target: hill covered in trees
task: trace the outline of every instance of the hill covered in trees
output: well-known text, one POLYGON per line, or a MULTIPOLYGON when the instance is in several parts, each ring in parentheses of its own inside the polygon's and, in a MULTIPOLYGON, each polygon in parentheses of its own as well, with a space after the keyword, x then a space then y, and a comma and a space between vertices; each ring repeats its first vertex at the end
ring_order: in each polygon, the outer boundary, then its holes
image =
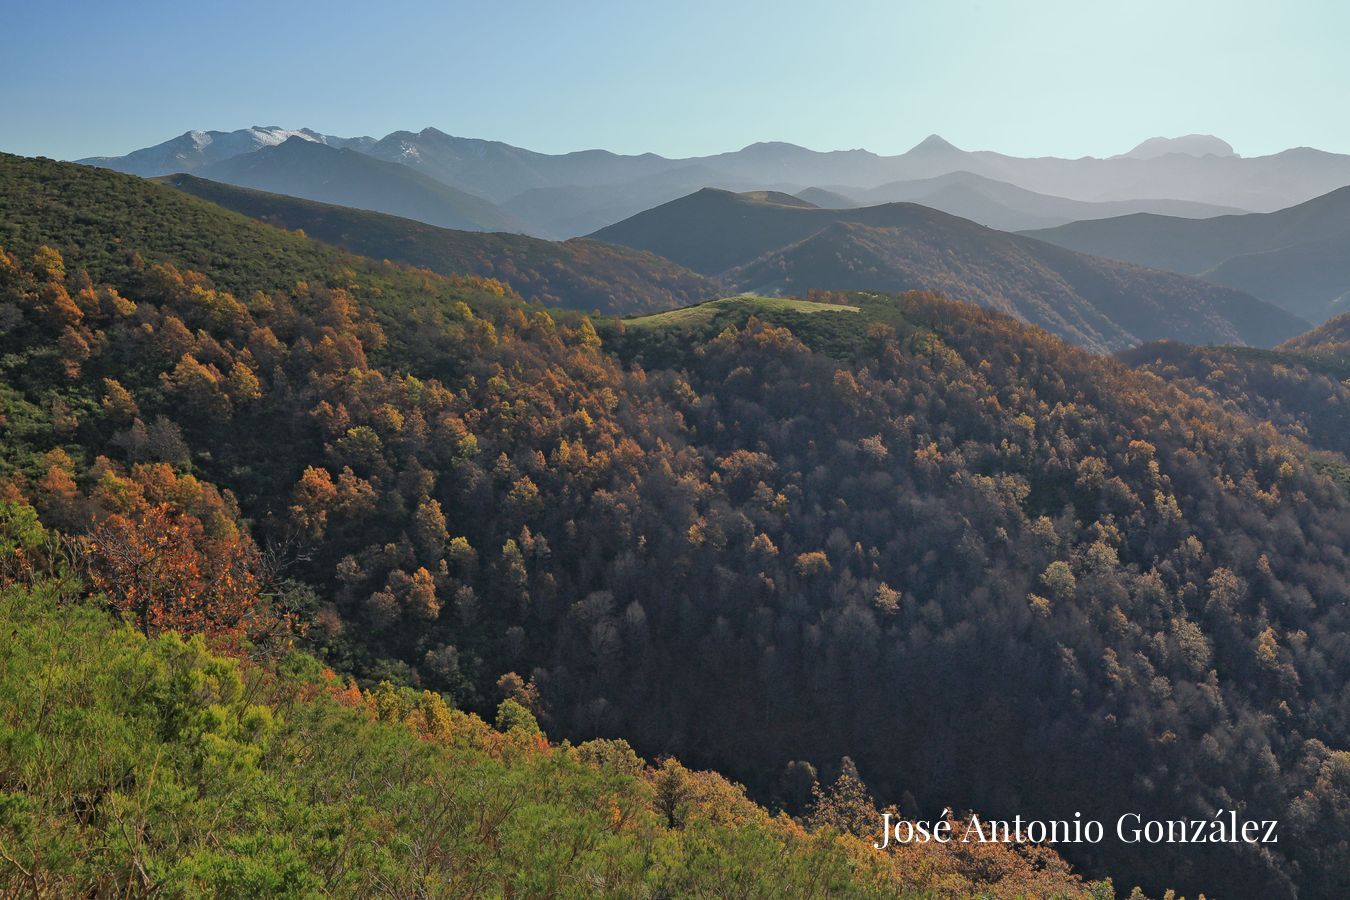
POLYGON ((1306 333, 1292 338, 1280 345, 1279 349, 1345 358, 1350 356, 1350 311, 1335 317, 1306 333))
POLYGON ((815 294, 804 303, 742 298, 705 310, 623 322, 542 309, 491 278, 445 277, 354 257, 153 184, 77 166, 4 157, 1 172, 0 473, 9 502, 35 510, 43 527, 83 537, 80 570, 113 610, 143 632, 195 630, 228 647, 283 647, 292 639, 374 692, 383 680, 446 694, 458 708, 491 716, 506 696, 557 739, 625 738, 642 754, 725 771, 759 800, 810 820, 820 787, 859 777, 880 803, 932 818, 945 806, 994 816, 1210 818, 1220 809, 1282 822, 1279 845, 1077 845, 1061 848, 1075 865, 1150 888, 1283 897, 1344 894, 1350 797, 1346 784, 1350 502, 1302 445, 1178 384, 1081 351, 1011 318, 927 294, 815 294), (136 567, 150 546, 173 565, 136 567))
POLYGON ((1350 492, 1350 328, 1350 315, 1342 315, 1271 350, 1236 347, 1197 347, 1169 342, 1149 344, 1118 353, 1120 360, 1180 385, 1191 394, 1208 398, 1323 453, 1315 455, 1315 464, 1336 479, 1350 492))
POLYGON ((1240 292, 1188 278, 1076 253, 1046 243, 985 228, 967 220, 911 203, 895 203, 858 209, 821 209, 774 199, 706 189, 595 232, 596 239, 650 251, 722 281, 733 290, 798 295, 813 289, 897 291, 919 289, 940 291, 1039 325, 1078 345, 1101 352, 1121 349, 1143 341, 1167 338, 1195 343, 1243 343, 1268 346, 1307 327, 1300 319, 1240 292))
POLYGON ((1171 381, 1184 380, 1190 393, 1217 398, 1259 422, 1270 423, 1287 434, 1315 448, 1350 456, 1350 354, 1331 354, 1293 350, 1258 350, 1229 347, 1196 347, 1168 342, 1144 345, 1119 354, 1121 359, 1137 367, 1145 368, 1171 381))
POLYGON ((302 230, 309 236, 370 258, 394 260, 445 274, 470 274, 500 279, 528 299, 554 306, 624 315, 690 305, 717 296, 721 287, 708 278, 650 253, 584 239, 555 242, 513 234, 472 232, 439 228, 403 218, 241 188, 186 175, 168 176, 164 181, 185 192, 268 223, 293 230, 302 230))

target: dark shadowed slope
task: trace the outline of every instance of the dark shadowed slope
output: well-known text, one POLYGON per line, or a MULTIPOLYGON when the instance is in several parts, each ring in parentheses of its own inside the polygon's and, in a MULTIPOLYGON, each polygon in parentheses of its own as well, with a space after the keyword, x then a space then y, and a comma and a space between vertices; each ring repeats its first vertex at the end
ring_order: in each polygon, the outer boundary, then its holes
POLYGON ((163 179, 178 189, 233 210, 287 229, 301 229, 309 236, 365 256, 402 262, 444 274, 472 274, 501 279, 526 298, 570 308, 620 314, 660 310, 695 303, 719 294, 720 287, 714 281, 650 253, 584 239, 556 242, 518 235, 444 229, 403 218, 227 185, 187 175, 176 175, 163 179))
POLYGON ((1305 328, 1303 321, 1246 295, 1190 278, 1152 271, 1071 252, 1038 241, 989 229, 938 211, 911 204, 894 204, 850 210, 796 208, 721 191, 704 190, 596 232, 598 239, 649 250, 710 275, 719 275, 735 289, 798 294, 813 288, 873 290, 931 289, 1004 311, 1051 330, 1083 346, 1104 352, 1164 336, 1199 343, 1272 344, 1305 328))
POLYGON ((524 226, 492 202, 441 183, 406 166, 382 161, 351 149, 336 149, 305 139, 292 138, 287 141, 198 169, 196 173, 211 180, 336 204, 398 215, 443 227, 482 231, 520 231, 524 226))

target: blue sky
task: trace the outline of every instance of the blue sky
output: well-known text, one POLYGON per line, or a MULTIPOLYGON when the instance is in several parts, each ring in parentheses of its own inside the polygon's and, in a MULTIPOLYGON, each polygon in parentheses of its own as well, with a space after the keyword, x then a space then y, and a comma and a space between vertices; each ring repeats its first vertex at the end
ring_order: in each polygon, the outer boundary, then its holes
POLYGON ((285 0, 208 3, 2 2, 0 19, 0 150, 61 158, 123 153, 190 130, 274 124, 352 136, 434 126, 453 134, 492 138, 552 153, 592 147, 680 156, 735 149, 758 140, 785 140, 818 149, 864 147, 882 153, 901 152, 934 131, 966 149, 995 149, 1020 155, 1111 155, 1155 134, 1217 133, 1246 156, 1302 145, 1349 153, 1350 4, 1293 0, 1236 2, 909 0, 681 0, 675 3, 497 0, 493 2, 365 2, 285 0))

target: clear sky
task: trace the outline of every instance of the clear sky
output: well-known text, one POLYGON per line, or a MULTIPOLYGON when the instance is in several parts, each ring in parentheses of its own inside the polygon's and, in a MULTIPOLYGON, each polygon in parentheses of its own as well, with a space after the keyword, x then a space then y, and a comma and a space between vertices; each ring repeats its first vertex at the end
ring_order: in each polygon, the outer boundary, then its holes
POLYGON ((1154 135, 1214 132, 1247 156, 1303 145, 1350 153, 1350 2, 1302 0, 1037 0, 678 0, 657 5, 640 0, 443 0, 432 2, 326 0, 90 2, 0 0, 0 150, 61 158, 124 153, 192 129, 232 129, 255 124, 310 128, 346 136, 434 126, 452 134, 497 139, 551 153, 592 147, 680 156, 720 152, 763 140, 785 140, 817 149, 865 147, 880 153, 900 153, 934 131, 965 149, 994 149, 1019 155, 1112 155, 1154 135))

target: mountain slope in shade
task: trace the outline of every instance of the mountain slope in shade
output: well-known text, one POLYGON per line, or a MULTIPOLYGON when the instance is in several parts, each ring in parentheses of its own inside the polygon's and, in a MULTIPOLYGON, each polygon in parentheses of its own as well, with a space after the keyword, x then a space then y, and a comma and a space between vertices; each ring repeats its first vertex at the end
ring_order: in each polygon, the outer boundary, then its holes
POLYGON ((735 289, 800 295, 811 289, 897 290, 926 288, 1010 313, 1092 349, 1106 351, 1157 338, 1267 345, 1299 332, 1304 322, 1245 294, 1193 279, 1086 256, 1024 237, 998 232, 938 211, 911 204, 893 204, 850 210, 793 208, 722 191, 704 190, 596 232, 595 238, 651 251, 706 274, 719 276, 735 289))
POLYGON ((524 231, 520 222, 488 200, 448 186, 404 166, 384 162, 354 150, 331 148, 313 141, 291 138, 280 144, 235 157, 197 170, 200 176, 225 183, 351 207, 389 213, 443 227, 482 231, 524 231))
POLYGON ((354 209, 223 184, 188 175, 174 175, 163 181, 185 192, 248 216, 292 230, 301 229, 310 237, 363 256, 406 263, 446 275, 471 274, 500 279, 527 299, 570 308, 620 314, 655 311, 699 302, 717 296, 722 288, 710 279, 649 253, 583 239, 555 242, 520 235, 449 230, 385 214, 354 209))
POLYGON ((1026 232, 1029 236, 1080 251, 1201 277, 1243 290, 1317 322, 1337 312, 1350 287, 1350 187, 1345 187, 1304 203, 1272 213, 1219 217, 1200 220, 1148 215, 1138 215, 1076 223, 1050 229, 1026 232))
POLYGON ((197 170, 209 165, 266 147, 274 146, 292 138, 297 138, 339 148, 348 147, 359 150, 374 144, 374 139, 365 137, 341 138, 322 134, 306 128, 295 130, 272 126, 254 126, 229 132, 215 131, 190 131, 163 143, 119 157, 91 157, 78 162, 147 177, 197 170))

